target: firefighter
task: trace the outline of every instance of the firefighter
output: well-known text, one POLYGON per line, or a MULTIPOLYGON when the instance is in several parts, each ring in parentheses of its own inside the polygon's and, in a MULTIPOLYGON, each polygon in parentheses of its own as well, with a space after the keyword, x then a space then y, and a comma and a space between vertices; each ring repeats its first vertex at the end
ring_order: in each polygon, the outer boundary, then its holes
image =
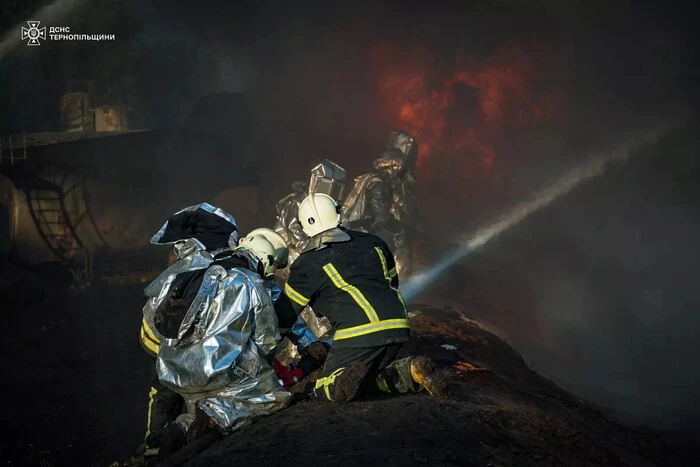
POLYGON ((143 310, 140 333, 140 343, 153 362, 151 380, 148 395, 145 436, 144 441, 136 452, 135 458, 147 466, 158 462, 162 436, 167 425, 174 421, 185 408, 185 402, 181 396, 161 383, 156 372, 156 362, 163 336, 156 330, 155 313, 162 300, 163 290, 171 286, 173 276, 179 273, 206 268, 218 253, 229 249, 237 244, 239 236, 235 219, 231 215, 220 209, 207 203, 202 203, 185 208, 172 215, 151 239, 153 245, 172 245, 168 267, 143 291, 148 298, 143 310))
POLYGON ((137 457, 143 455, 146 465, 154 464, 158 457, 164 428, 178 416, 184 410, 184 400, 180 395, 161 384, 155 370, 155 365, 160 345, 160 340, 150 328, 146 321, 142 321, 140 336, 141 343, 144 349, 153 360, 147 410, 146 431, 144 443, 140 449, 143 453, 137 452, 137 457))
POLYGON ((162 341, 158 354, 157 369, 161 383, 182 395, 187 400, 188 410, 165 430, 159 460, 164 461, 185 445, 205 435, 212 441, 221 435, 231 433, 251 419, 283 409, 291 401, 291 394, 282 387, 270 362, 280 338, 276 314, 271 297, 264 282, 275 273, 275 247, 262 235, 248 235, 244 242, 230 251, 223 252, 205 269, 182 272, 175 277, 165 299, 156 314, 158 321, 157 330, 168 339, 162 341))
POLYGON ((416 175, 415 168, 418 152, 418 146, 414 137, 406 131, 399 130, 391 132, 386 148, 379 158, 374 161, 372 170, 355 178, 353 187, 342 203, 343 224, 350 229, 376 234, 386 241, 394 254, 398 271, 404 279, 413 273, 413 258, 411 244, 415 239, 415 235, 422 230, 421 219, 417 209, 415 194, 416 175))
POLYGON ((299 220, 310 241, 293 264, 282 296, 276 306, 281 325, 293 321, 301 310, 308 305, 329 318, 335 330, 332 346, 314 390, 316 398, 339 402, 354 400, 365 390, 373 390, 374 386, 383 392, 394 393, 416 392, 424 388, 433 395, 441 389, 431 360, 426 355, 396 359, 401 346, 410 340, 410 326, 406 306, 398 289, 399 281, 393 255, 385 241, 373 234, 348 230, 340 226, 340 206, 327 194, 313 193, 303 200, 299 207, 299 220))
MULTIPOLYGON (((326 358, 329 345, 320 341, 300 315, 290 329, 280 329, 291 342, 291 346, 296 348, 302 358, 291 367, 287 367, 278 360, 274 362, 276 370, 286 389, 290 389, 295 384, 321 366, 326 358)), ((271 228, 258 228, 253 230, 239 240, 239 246, 244 246, 248 238, 258 235, 265 237, 275 248, 275 262, 277 271, 287 268, 289 260, 289 247, 283 236, 271 228)), ((268 274, 264 279, 264 283, 274 303, 278 300, 282 293, 274 274, 268 274)))
MULTIPOLYGON (((287 280, 290 267, 305 247, 309 239, 303 230, 298 218, 298 206, 310 193, 324 193, 337 200, 342 199, 345 187, 346 173, 342 167, 327 158, 314 163, 311 167, 309 183, 297 182, 292 184, 293 191, 277 203, 277 217, 275 225, 275 229, 287 242, 289 246, 289 265, 280 276, 283 281, 287 280)), ((311 351, 317 350, 321 354, 330 346, 329 335, 332 327, 329 321, 325 317, 317 315, 310 307, 306 307, 301 313, 290 331, 286 335, 290 340, 283 343, 283 347, 280 352, 280 357, 284 360, 296 358, 294 347, 306 346, 311 351), (324 342, 318 342, 319 338, 324 342)))
MULTIPOLYGON (((178 394, 165 386, 160 382, 155 368, 162 337, 155 329, 152 317, 155 307, 151 304, 157 300, 160 289, 155 293, 149 293, 147 288, 146 294, 151 298, 144 308, 144 316, 141 323, 140 340, 142 347, 153 361, 148 399, 146 422, 146 430, 144 442, 137 452, 136 457, 143 457, 144 465, 155 465, 158 461, 162 435, 167 425, 173 421, 181 414, 185 407, 184 399, 178 394)), ((200 250, 192 241, 184 241, 175 244, 169 256, 169 267, 163 275, 173 273, 180 269, 180 264, 191 263, 185 268, 198 267, 196 258, 206 265, 210 259, 204 250, 200 250)), ((156 280, 150 287, 157 284, 156 280)))

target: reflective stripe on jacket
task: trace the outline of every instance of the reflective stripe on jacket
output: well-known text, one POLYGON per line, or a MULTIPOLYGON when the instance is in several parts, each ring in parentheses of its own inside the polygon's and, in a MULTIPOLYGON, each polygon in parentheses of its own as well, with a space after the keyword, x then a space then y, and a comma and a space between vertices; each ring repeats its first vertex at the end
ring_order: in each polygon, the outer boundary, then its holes
POLYGON ((307 305, 311 305, 315 312, 327 316, 335 328, 333 347, 368 347, 409 341, 410 327, 404 300, 398 289, 399 281, 393 256, 386 243, 376 235, 353 231, 346 231, 350 238, 345 241, 335 241, 324 243, 318 248, 303 252, 292 265, 289 277, 284 289, 287 300, 278 301, 279 307, 290 306, 298 313, 307 305))

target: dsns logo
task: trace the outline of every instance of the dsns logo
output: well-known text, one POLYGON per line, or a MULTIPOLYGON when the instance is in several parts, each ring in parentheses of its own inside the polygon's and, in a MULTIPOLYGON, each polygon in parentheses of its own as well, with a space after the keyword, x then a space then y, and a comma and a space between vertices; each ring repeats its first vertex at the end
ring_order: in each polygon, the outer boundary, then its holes
POLYGON ((27 46, 37 46, 41 45, 39 39, 46 40, 46 27, 39 28, 40 21, 27 21, 29 28, 21 27, 21 40, 25 40, 28 39, 27 46))

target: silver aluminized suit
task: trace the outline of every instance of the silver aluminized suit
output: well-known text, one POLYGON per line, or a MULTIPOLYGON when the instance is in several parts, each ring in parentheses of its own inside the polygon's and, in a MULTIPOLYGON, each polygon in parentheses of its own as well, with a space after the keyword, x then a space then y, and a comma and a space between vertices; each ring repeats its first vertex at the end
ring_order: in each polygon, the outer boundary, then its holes
POLYGON ((189 405, 201 409, 222 431, 229 432, 235 430, 254 417, 275 412, 287 406, 292 395, 284 390, 271 364, 275 348, 280 339, 277 319, 270 294, 260 276, 256 271, 258 260, 245 250, 237 250, 234 255, 246 259, 251 267, 232 267, 228 269, 215 262, 206 271, 194 299, 187 309, 175 338, 165 338, 161 343, 157 364, 158 377, 163 384, 182 395, 189 405))
POLYGON ((342 217, 343 225, 350 229, 374 233, 387 242, 395 256, 399 274, 403 277, 410 275, 412 263, 410 236, 413 232, 417 209, 415 194, 415 164, 417 157, 417 146, 414 139, 408 132, 396 131, 391 133, 386 149, 378 159, 373 162, 373 170, 355 178, 355 184, 343 203, 342 217))
POLYGON ((307 244, 308 238, 303 231, 298 219, 298 206, 308 194, 308 184, 298 181, 292 184, 292 192, 284 197, 277 203, 276 208, 277 212, 274 230, 281 235, 288 245, 289 251, 288 263, 291 264, 307 244))
POLYGON ((163 302, 176 276, 184 272, 206 269, 213 260, 215 254, 229 247, 229 243, 237 244, 239 237, 235 219, 228 213, 207 203, 203 203, 183 209, 172 215, 151 239, 153 245, 172 245, 176 261, 147 286, 144 292, 148 299, 144 307, 140 335, 142 346, 154 360, 146 422, 146 434, 144 440, 144 456, 158 456, 161 445, 161 436, 166 426, 178 417, 184 408, 183 398, 177 393, 162 385, 158 378, 155 364, 160 345, 164 337, 158 330, 156 323, 156 312, 163 302))

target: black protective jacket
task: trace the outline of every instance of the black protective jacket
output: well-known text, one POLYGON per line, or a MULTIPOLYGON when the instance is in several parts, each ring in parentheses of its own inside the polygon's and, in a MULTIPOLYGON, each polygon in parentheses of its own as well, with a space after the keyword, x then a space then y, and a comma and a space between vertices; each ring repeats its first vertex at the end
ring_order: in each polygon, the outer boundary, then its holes
POLYGON ((407 342, 410 337, 410 329, 406 306, 398 289, 399 283, 394 258, 386 243, 376 235, 338 228, 313 237, 306 249, 292 265, 284 293, 276 303, 280 323, 294 319, 308 304, 317 313, 328 317, 335 329, 333 347, 370 347, 407 342))

